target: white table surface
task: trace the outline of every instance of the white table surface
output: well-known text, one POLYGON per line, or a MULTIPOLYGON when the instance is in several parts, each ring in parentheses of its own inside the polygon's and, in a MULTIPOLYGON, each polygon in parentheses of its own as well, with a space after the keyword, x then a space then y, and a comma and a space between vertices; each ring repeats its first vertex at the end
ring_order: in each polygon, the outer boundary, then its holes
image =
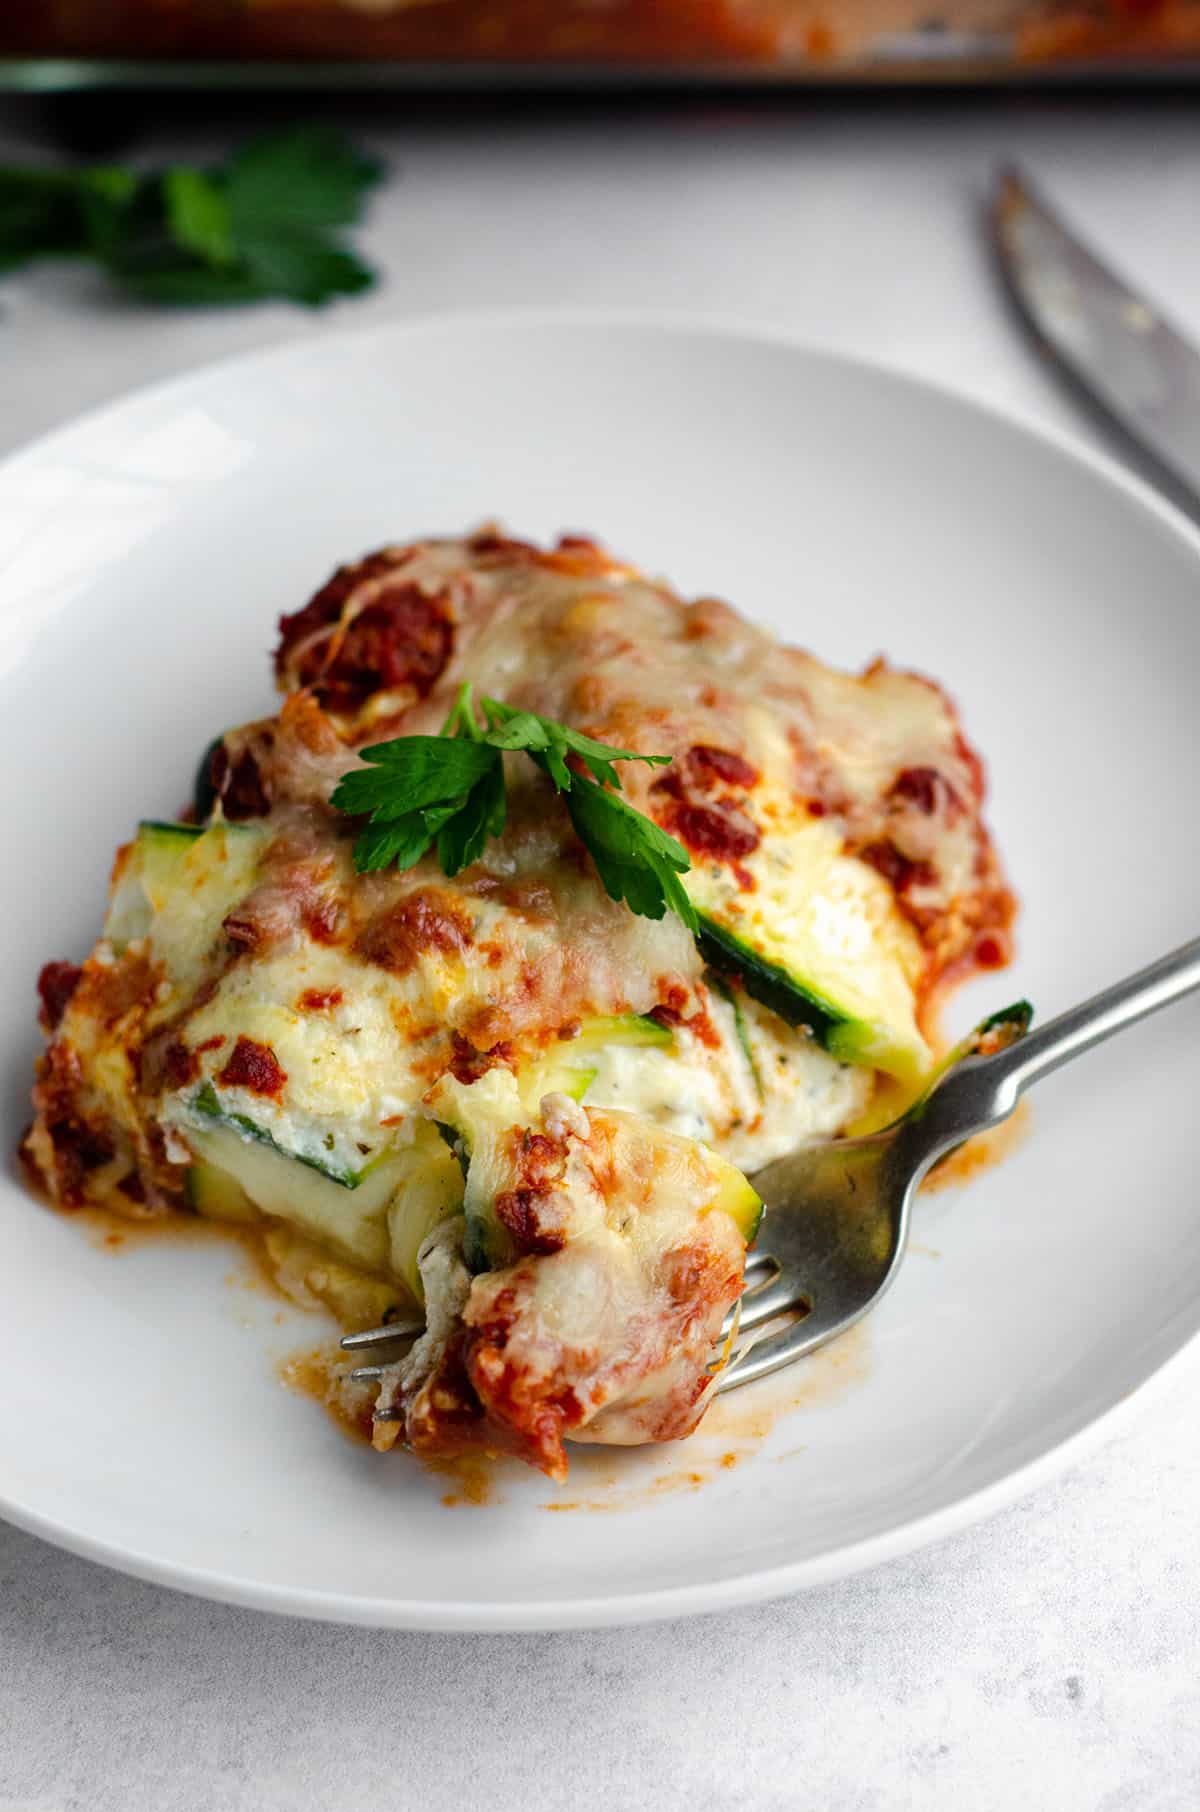
MULTIPOLYGON (((1196 1812, 1200 1791, 1200 1351, 1184 1357, 1110 1446, 1025 1503, 941 1546, 859 1578, 742 1613, 637 1629, 548 1636, 420 1636, 323 1627, 205 1603, 125 1579, 0 1525, 0 1812, 267 1812, 300 1809, 653 1809, 1008 1812, 1196 1812)), ((87 270, 47 269, 0 284, 0 453, 127 389, 241 349, 454 305, 606 303, 722 313, 790 328, 815 343, 877 355, 1081 433, 1088 432, 1018 340, 997 296, 977 232, 979 201, 993 164, 1016 154, 1200 336, 1200 101, 1040 98, 902 105, 779 103, 507 115, 372 124, 369 135, 400 173, 376 202, 363 243, 388 276, 374 295, 316 316, 283 307, 195 316, 148 313, 112 300, 87 270)), ((180 155, 211 153, 221 135, 192 126, 145 135, 146 149, 180 155)), ((0 159, 35 145, 37 119, 0 101, 0 159)))

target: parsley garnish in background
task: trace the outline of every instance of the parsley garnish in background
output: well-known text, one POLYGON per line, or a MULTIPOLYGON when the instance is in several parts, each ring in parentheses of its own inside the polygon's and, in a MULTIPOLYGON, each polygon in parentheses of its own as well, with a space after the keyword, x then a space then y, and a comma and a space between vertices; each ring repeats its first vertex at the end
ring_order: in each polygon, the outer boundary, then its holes
POLYGON ((669 907, 694 931, 697 925, 695 910, 678 877, 691 867, 683 845, 619 796, 620 782, 615 763, 630 760, 663 766, 672 758, 610 747, 557 722, 486 697, 479 700, 486 727, 477 721, 470 684, 465 684, 438 736, 412 735, 365 748, 360 753, 368 766, 345 774, 331 795, 334 807, 349 814, 369 817, 354 846, 354 860, 359 873, 388 867, 411 868, 434 844, 442 870, 450 877, 479 858, 489 838, 504 832, 507 810, 502 753, 526 752, 563 794, 575 833, 588 849, 608 894, 641 915, 658 920, 669 907), (567 764, 572 755, 585 773, 567 764))
POLYGON ((128 291, 148 302, 187 305, 237 304, 279 297, 312 306, 365 290, 374 280, 373 271, 339 241, 339 232, 359 221, 369 189, 383 176, 382 165, 355 150, 341 135, 319 128, 299 128, 251 139, 214 167, 176 164, 147 172, 119 165, 72 168, 0 167, 0 273, 43 257, 91 258, 128 291))

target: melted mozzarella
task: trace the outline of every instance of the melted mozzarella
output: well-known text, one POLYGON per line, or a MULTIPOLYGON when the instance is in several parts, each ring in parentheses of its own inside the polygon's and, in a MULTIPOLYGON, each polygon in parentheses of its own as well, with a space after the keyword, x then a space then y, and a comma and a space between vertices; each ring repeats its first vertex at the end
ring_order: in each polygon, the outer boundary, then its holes
MULTIPOLYGON (((720 842, 693 844, 704 912, 765 962, 785 956, 819 1001, 821 972, 837 976, 841 1005, 868 1029, 885 1021, 921 1067, 913 1002, 1012 908, 979 817, 980 772, 939 689, 879 664, 853 677, 784 647, 711 598, 688 604, 635 570, 578 545, 544 553, 490 536, 394 549, 383 565, 446 606, 447 663, 425 689, 378 690, 344 712, 321 670, 271 718, 225 739, 271 808, 245 826, 144 827, 137 858, 120 858, 110 920, 42 1066, 29 1150, 62 1200, 105 1199, 129 1212, 160 1212, 191 1191, 203 1165, 228 1182, 208 1194, 265 1216, 303 1290, 366 1314, 396 1278, 428 1299, 429 1333, 394 1379, 413 1442, 511 1445, 551 1471, 562 1467, 560 1434, 625 1442, 685 1434, 703 1409, 710 1348, 740 1285, 742 1253, 761 1206, 743 1177, 805 1139, 838 1133, 861 1115, 896 1040, 840 1045, 854 1068, 749 999, 714 994, 696 943, 676 916, 645 920, 607 897, 544 776, 508 756, 509 826, 473 867, 450 881, 429 856, 410 872, 356 875, 347 825, 328 809, 332 790, 371 739, 437 730, 462 681, 625 748, 672 756, 676 795, 661 791, 662 770, 623 764, 626 800, 666 826, 675 808, 749 826, 745 863, 716 860, 720 842), (669 1041, 606 1034, 662 1007, 675 1028, 669 1041), (435 1126, 458 1102, 462 1150, 453 1154, 435 1126), (258 1049, 260 1069, 230 1062, 241 1040, 258 1049)), ((342 623, 322 622, 331 650, 359 612, 381 605, 386 587, 377 569, 365 589, 348 590, 342 623)))

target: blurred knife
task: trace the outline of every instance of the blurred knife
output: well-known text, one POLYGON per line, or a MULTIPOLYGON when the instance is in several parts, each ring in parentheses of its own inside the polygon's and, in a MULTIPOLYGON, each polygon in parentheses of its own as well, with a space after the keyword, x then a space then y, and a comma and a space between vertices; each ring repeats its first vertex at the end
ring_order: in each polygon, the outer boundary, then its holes
POLYGON ((1049 210, 1022 175, 1011 168, 1000 173, 992 200, 991 227, 1000 264, 1017 307, 1041 348, 1059 371, 1149 463, 1155 479, 1195 516, 1200 517, 1200 352, 1160 317, 1156 307, 1107 267, 1049 210))

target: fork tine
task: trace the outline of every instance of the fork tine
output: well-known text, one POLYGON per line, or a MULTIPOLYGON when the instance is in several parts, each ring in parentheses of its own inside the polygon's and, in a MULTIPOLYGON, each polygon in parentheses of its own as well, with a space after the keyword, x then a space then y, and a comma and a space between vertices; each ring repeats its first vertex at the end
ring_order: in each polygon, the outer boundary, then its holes
POLYGON ((785 1279, 777 1262, 771 1259, 771 1274, 763 1281, 753 1280, 723 1322, 720 1339, 727 1339, 734 1326, 736 1317, 742 1332, 762 1325, 782 1313, 806 1304, 808 1299, 793 1279, 785 1279))
POLYGON ((381 1365, 357 1367, 349 1375, 352 1382, 362 1383, 375 1381, 382 1378, 387 1368, 381 1365))
POLYGON ((776 1364, 781 1365, 785 1362, 785 1350, 786 1334, 792 1330, 786 1330, 781 1334, 775 1334, 755 1343, 733 1360, 722 1370, 716 1385, 716 1394, 722 1394, 774 1369, 771 1361, 773 1348, 777 1352, 776 1364))
POLYGON ((745 1332, 761 1326, 782 1314, 794 1310, 811 1311, 811 1300, 793 1278, 780 1273, 770 1282, 744 1298, 741 1307, 740 1328, 745 1332))
POLYGON ((342 1349, 349 1352, 367 1350, 375 1346, 389 1344, 402 1339, 410 1339, 419 1335, 424 1331, 424 1322, 410 1321, 392 1323, 342 1337, 339 1343, 342 1349))
POLYGON ((745 1289, 760 1280, 769 1281, 770 1276, 776 1273, 779 1268, 778 1262, 771 1254, 764 1252, 755 1252, 748 1255, 745 1262, 743 1275, 745 1289))
POLYGON ((750 1301, 756 1299, 759 1293, 778 1278, 781 1268, 779 1261, 770 1253, 754 1253, 746 1259, 743 1274, 743 1291, 738 1303, 729 1311, 723 1322, 719 1338, 722 1342, 727 1339, 737 1320, 744 1326, 747 1307, 750 1301))
POLYGON ((722 1371, 717 1386, 719 1394, 755 1380, 792 1363, 825 1343, 834 1336, 835 1329, 817 1327, 806 1341, 803 1335, 804 1322, 790 1325, 753 1343, 722 1371))

